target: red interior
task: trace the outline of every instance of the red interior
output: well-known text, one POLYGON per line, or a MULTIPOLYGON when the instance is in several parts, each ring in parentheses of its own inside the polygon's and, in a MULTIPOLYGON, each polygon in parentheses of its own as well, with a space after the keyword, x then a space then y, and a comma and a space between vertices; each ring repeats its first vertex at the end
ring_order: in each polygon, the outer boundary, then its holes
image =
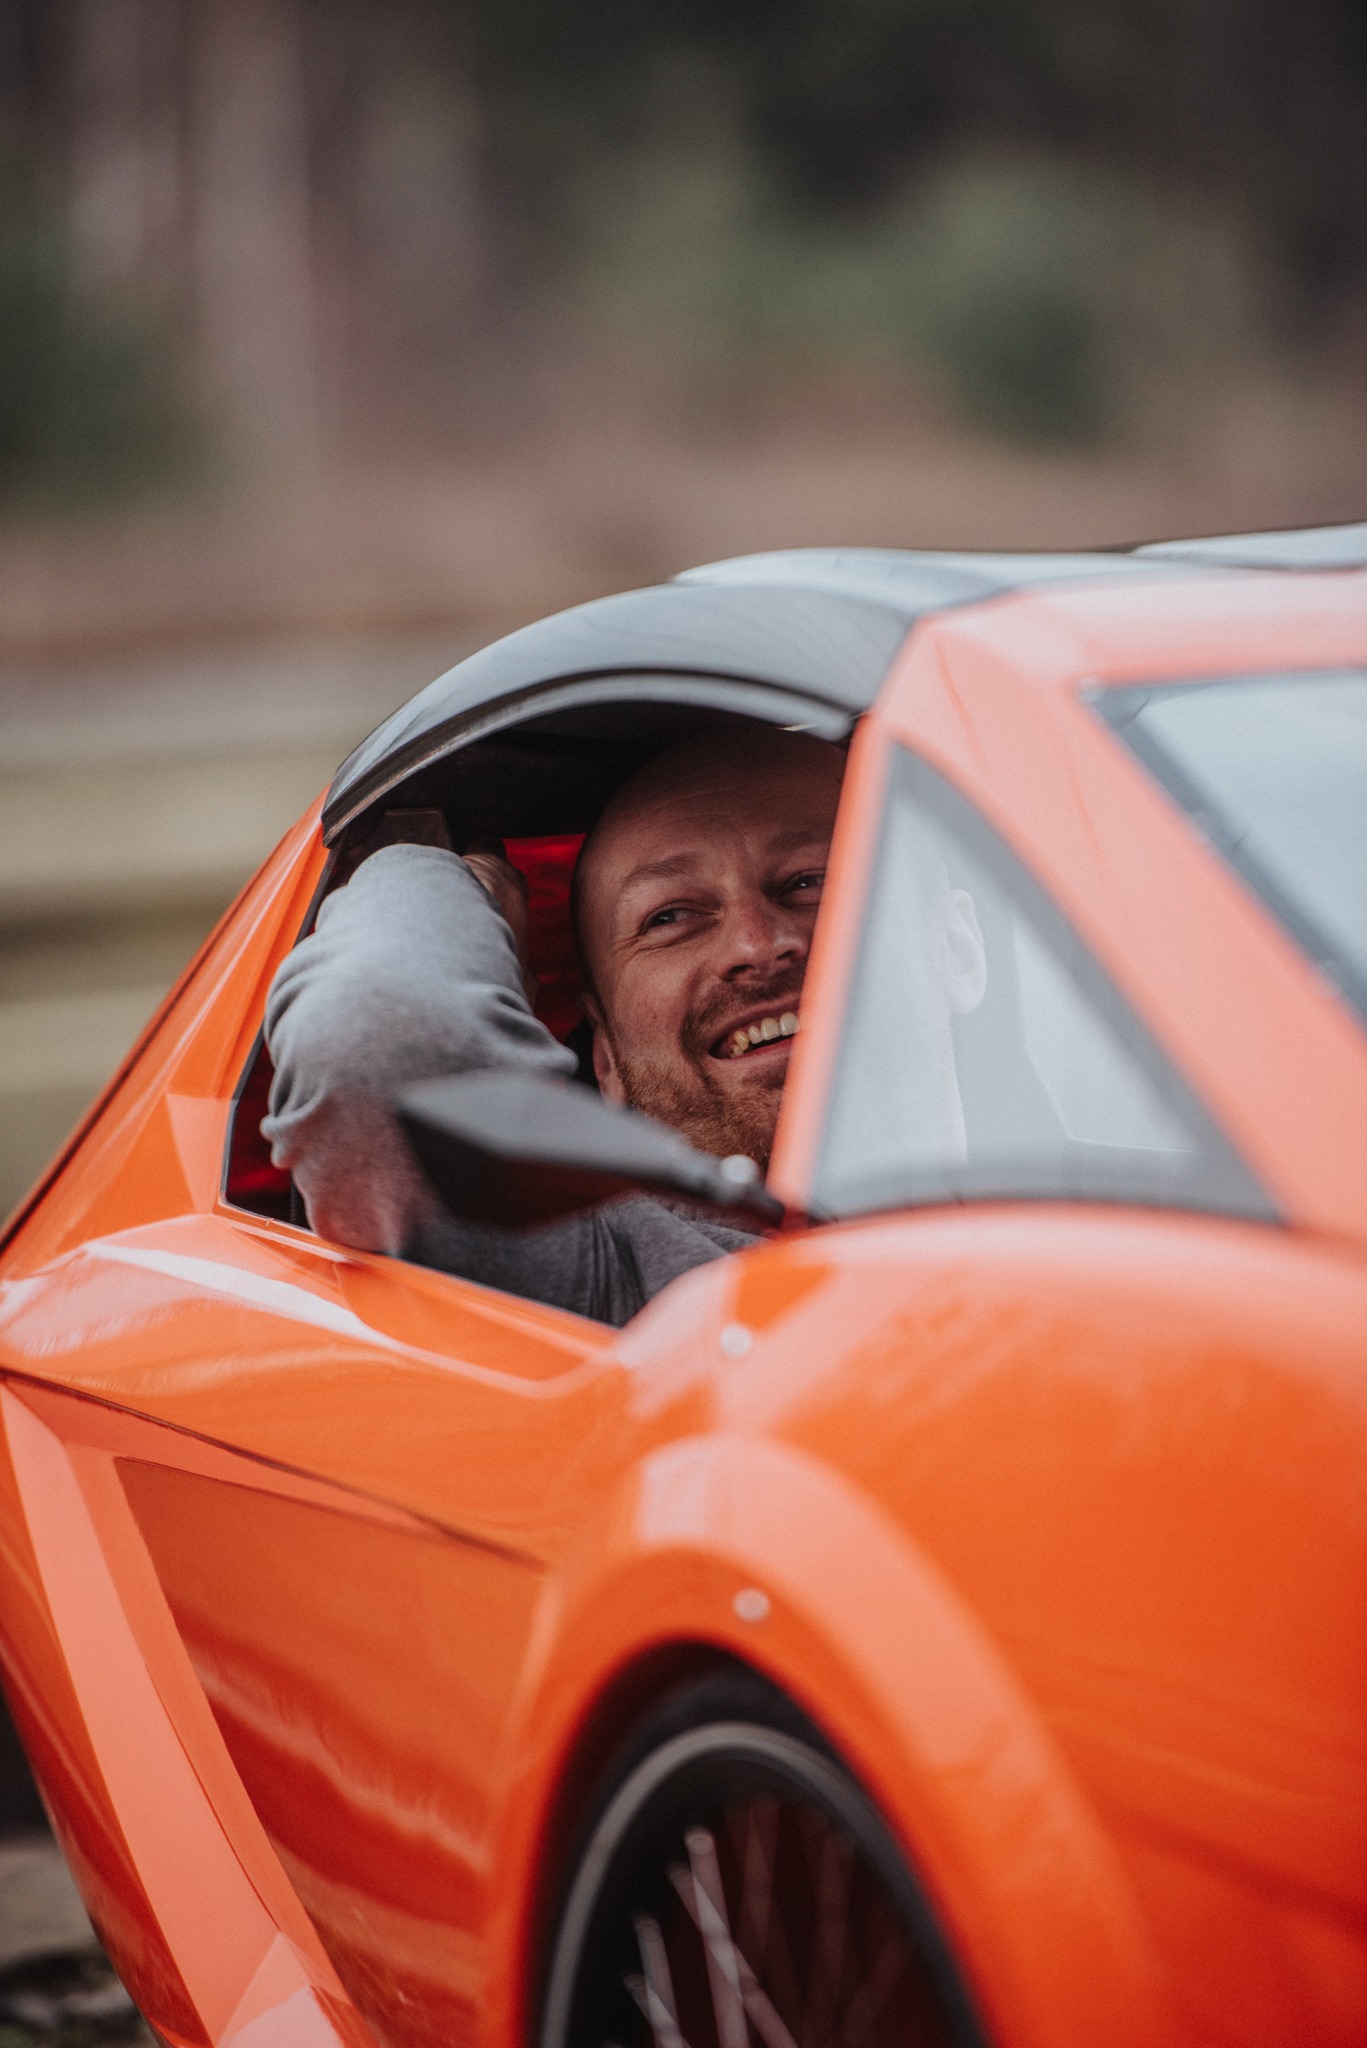
MULTIPOLYGON (((578 999, 579 975, 570 914, 570 884, 583 835, 507 840, 507 855, 529 884, 529 962, 540 983, 535 1012, 557 1038, 564 1038, 581 1020, 578 999)), ((237 1207, 287 1220, 290 1214, 291 1183, 289 1173, 273 1165, 259 1125, 267 1112, 273 1066, 263 1039, 244 1081, 234 1115, 225 1194, 237 1207)))
POLYGON ((529 950, 531 967, 541 982, 535 1012, 557 1038, 563 1039, 582 1020, 578 1004, 579 972, 569 909, 571 878, 584 835, 506 840, 508 858, 527 881, 529 892, 529 950))
POLYGON ((233 1114, 224 1197, 237 1207, 288 1222, 291 1206, 291 1178, 287 1170, 275 1166, 259 1125, 267 1112, 274 1069, 263 1037, 244 1079, 233 1114))

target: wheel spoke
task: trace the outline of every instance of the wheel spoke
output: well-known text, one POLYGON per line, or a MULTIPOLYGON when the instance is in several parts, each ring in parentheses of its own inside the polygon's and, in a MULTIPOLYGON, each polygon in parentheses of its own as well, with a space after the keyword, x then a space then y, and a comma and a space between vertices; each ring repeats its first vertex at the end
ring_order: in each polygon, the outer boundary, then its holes
POLYGON ((834 2040, 840 2048, 859 2048, 877 2021, 901 1976, 906 1964, 905 1943, 895 1931, 887 1939, 872 1967, 850 2003, 834 2040))
POLYGON ((896 1847, 861 1791, 820 1748, 781 1728, 738 1718, 674 1730, 672 1701, 660 1740, 627 1769, 584 1843, 550 1964, 539 2048, 714 2048, 948 2048, 974 2035, 956 2023, 952 1959, 918 1928, 915 1880, 898 1873, 896 1847))
POLYGON ((656 2048, 688 2048, 679 2026, 672 1979, 666 1948, 658 1922, 643 1914, 634 1922, 644 1975, 631 1975, 625 1981, 626 1987, 651 2026, 656 2048))
POLYGON ((762 1966, 767 1953, 769 1917, 773 1901, 774 1838, 777 1830, 777 1808, 771 1800, 750 1799, 745 1808, 745 1842, 742 1863, 742 1901, 738 1937, 762 1966), (773 1816, 767 1843, 761 1816, 773 1816))
POLYGON ((676 1865, 670 1875, 709 1952, 726 1952, 728 1967, 734 1967, 735 1979, 744 2010, 767 2048, 798 2048, 796 2041, 758 1981, 746 1958, 731 1940, 726 1924, 690 1872, 676 1865))
POLYGON ((820 2048, 839 2009, 840 1987, 844 1969, 849 1919, 849 1895, 852 1857, 850 1845, 833 1832, 824 1832, 816 1878, 816 1915, 803 2028, 803 2048, 820 2048))
POLYGON ((743 1891, 737 1943, 742 1952, 754 1958, 756 1974, 765 1978, 777 2000, 796 2016, 800 2012, 801 1994, 775 1892, 781 1829, 781 1808, 771 1797, 757 1797, 747 1802, 743 1859, 743 1891))
MULTIPOLYGON (((739 1959, 732 1937, 715 1840, 709 1829, 693 1828, 685 1836, 698 1921, 704 1940, 719 2048, 748 2048, 749 2036, 741 1986, 739 1959)), ((681 1879, 686 1881, 688 1874, 681 1871, 670 1873, 682 1895, 681 1879)))

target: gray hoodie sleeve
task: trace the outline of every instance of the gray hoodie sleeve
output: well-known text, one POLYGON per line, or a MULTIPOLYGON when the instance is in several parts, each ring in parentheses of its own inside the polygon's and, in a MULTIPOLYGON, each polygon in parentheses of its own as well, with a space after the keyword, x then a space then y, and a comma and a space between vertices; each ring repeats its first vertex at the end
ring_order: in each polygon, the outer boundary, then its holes
POLYGON ((400 1254, 440 1209, 387 1108, 401 1089, 422 1079, 510 1065, 548 1074, 572 1073, 574 1057, 535 1019, 522 993, 518 959, 510 928, 470 869, 453 853, 429 847, 396 844, 374 854, 321 905, 314 929, 283 961, 268 996, 265 1030, 275 1074, 264 1130, 276 1164, 290 1169, 315 1229, 343 1244, 400 1254))
POLYGON ((280 965, 267 999, 265 1037, 276 1070, 264 1129, 275 1163, 291 1171, 315 1229, 341 1244, 408 1257, 496 1287, 620 1325, 678 1272, 752 1241, 747 1234, 641 1197, 526 1234, 458 1222, 445 1211, 411 1155, 388 1106, 403 1088, 420 1079, 498 1067, 568 1076, 575 1058, 534 1017, 524 997, 515 943, 506 921, 463 860, 441 849, 404 844, 383 848, 362 863, 348 884, 323 900, 314 929, 280 965))

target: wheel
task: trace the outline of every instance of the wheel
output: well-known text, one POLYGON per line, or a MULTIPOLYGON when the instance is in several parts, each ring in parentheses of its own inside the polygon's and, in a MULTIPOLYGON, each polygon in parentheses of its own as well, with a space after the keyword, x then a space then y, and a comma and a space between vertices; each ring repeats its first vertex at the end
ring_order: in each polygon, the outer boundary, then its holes
POLYGON ((982 2038, 942 1940, 894 1841, 865 1795, 796 1710, 758 1681, 722 1679, 692 1687, 654 1717, 611 1780, 576 1859, 551 1949, 539 2048, 909 2048, 981 2048, 982 2038))

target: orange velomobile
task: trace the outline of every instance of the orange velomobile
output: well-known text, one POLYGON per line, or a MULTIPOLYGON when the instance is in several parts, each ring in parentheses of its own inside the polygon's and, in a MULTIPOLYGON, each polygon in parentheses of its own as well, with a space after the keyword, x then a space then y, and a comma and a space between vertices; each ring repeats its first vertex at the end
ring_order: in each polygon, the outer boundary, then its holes
MULTIPOLYGON (((1062 558, 805 551, 726 563, 533 625, 461 662, 361 746, 231 909, 7 1237, 0 1261, 0 1639, 7 1695, 83 1897, 124 1981, 164 2042, 287 2048, 537 2043, 539 2048, 823 2048, 1361 2044, 1367 2016, 1367 526, 1062 558), (317 1237, 263 1145, 263 1004, 274 969, 393 808, 440 813, 455 845, 495 830, 529 877, 543 1015, 563 1034, 575 1023, 565 883, 579 837, 626 772, 700 721, 732 718, 853 740, 767 1194, 776 1223, 747 1250, 684 1274, 621 1331, 317 1237), (919 904, 945 884, 972 898, 987 966, 979 1001, 936 1021, 919 904)), ((555 1169, 581 1202, 613 1184, 592 1097, 571 1092, 587 1149, 555 1169)), ((501 1152, 499 1133, 460 1140, 507 1202, 551 1167, 501 1152)))

